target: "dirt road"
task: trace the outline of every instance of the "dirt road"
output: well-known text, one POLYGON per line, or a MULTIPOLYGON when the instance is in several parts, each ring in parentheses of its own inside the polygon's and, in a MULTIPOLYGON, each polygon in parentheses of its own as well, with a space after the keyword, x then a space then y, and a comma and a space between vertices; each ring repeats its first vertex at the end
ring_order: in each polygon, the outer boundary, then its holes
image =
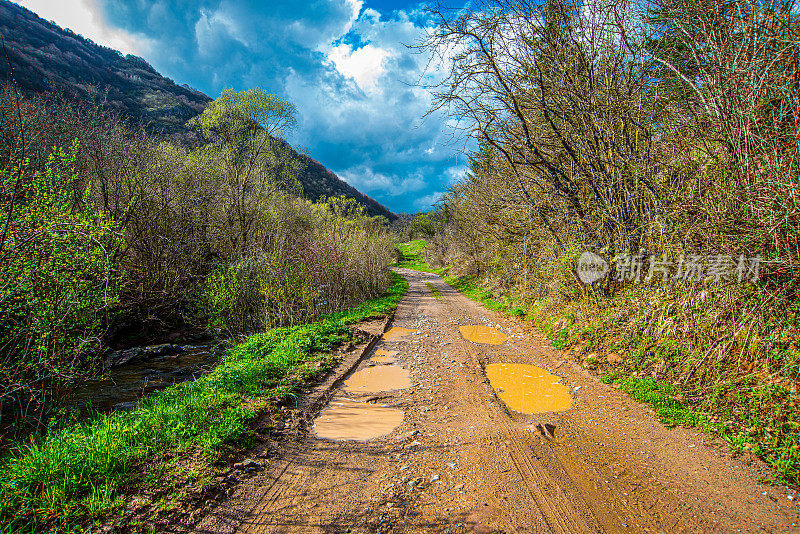
POLYGON ((503 532, 570 533, 597 532, 794 532, 799 510, 790 490, 757 482, 766 473, 762 464, 751 458, 732 459, 720 444, 690 429, 665 429, 647 407, 593 378, 583 368, 562 358, 524 324, 500 316, 465 298, 431 274, 400 270, 410 283, 409 293, 400 304, 392 324, 412 331, 393 340, 383 339, 359 364, 360 371, 382 365, 368 359, 376 350, 410 372, 410 388, 368 393, 338 384, 333 402, 367 401, 376 407, 402 410, 402 423, 387 435, 366 441, 320 439, 314 435, 320 428, 306 429, 292 440, 261 453, 268 465, 241 482, 229 498, 196 527, 195 531, 261 533, 284 532, 503 532), (556 374, 572 396, 571 407, 562 413, 526 415, 509 410, 486 378, 485 367, 497 363, 532 364, 556 374), (458 327, 468 325, 488 325, 509 336, 501 345, 480 344, 464 339, 458 327), (442 298, 434 298, 425 282, 440 290, 442 298), (555 425, 554 433, 538 429, 537 424, 555 425))

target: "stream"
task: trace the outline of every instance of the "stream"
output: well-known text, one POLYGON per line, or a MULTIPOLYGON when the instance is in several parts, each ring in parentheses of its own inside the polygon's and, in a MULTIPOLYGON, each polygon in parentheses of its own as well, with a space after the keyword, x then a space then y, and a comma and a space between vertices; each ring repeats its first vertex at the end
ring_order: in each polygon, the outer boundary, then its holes
POLYGON ((103 412, 118 409, 129 409, 135 407, 142 397, 177 383, 196 379, 212 370, 220 361, 225 347, 218 342, 208 342, 194 345, 176 346, 174 353, 136 358, 129 362, 111 367, 102 379, 85 379, 72 383, 59 399, 58 405, 63 408, 75 408, 82 411, 88 408, 103 412))

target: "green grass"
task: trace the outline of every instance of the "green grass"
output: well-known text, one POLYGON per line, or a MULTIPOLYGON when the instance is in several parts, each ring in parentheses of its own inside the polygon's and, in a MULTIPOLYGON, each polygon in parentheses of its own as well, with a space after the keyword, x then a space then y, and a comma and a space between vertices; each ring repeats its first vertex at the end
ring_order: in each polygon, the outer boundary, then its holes
MULTIPOLYGON (((386 295, 343 312, 332 314, 315 323, 289 328, 280 328, 252 336, 228 352, 219 366, 200 379, 175 385, 144 399, 134 411, 97 414, 88 421, 63 428, 53 427, 46 435, 18 445, 0 464, 0 522, 6 531, 74 530, 78 524, 99 518, 122 505, 122 494, 142 481, 144 466, 170 451, 196 450, 210 464, 233 445, 248 441, 248 424, 271 402, 293 394, 297 386, 329 370, 336 363, 327 355, 332 348, 352 337, 347 325, 369 316, 390 313, 408 289, 407 281, 393 273, 393 283, 386 295)), ((151 467, 149 483, 158 483, 157 469, 151 467)), ((168 483, 168 470, 162 470, 163 482, 168 483)))
POLYGON ((498 297, 488 290, 482 287, 473 279, 466 277, 459 277, 448 275, 442 276, 446 283, 469 298, 482 304, 492 310, 507 316, 516 316, 520 317, 525 315, 525 311, 514 305, 512 300, 506 296, 498 297))
POLYGON ((403 259, 394 264, 394 266, 424 272, 430 272, 438 274, 442 274, 445 269, 432 269, 424 259, 424 253, 427 247, 427 243, 422 238, 404 243, 398 244, 397 248, 403 259))
POLYGON ((437 288, 430 282, 425 282, 429 290, 433 297, 437 299, 441 299, 442 295, 438 288, 437 288))

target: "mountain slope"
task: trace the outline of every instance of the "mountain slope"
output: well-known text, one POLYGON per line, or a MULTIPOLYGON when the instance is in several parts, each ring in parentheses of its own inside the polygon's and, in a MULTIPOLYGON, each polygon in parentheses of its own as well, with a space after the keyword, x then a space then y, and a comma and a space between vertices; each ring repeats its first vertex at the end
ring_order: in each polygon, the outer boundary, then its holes
MULTIPOLYGON (((190 135, 184 123, 199 114, 212 99, 201 92, 185 85, 181 86, 161 75, 143 59, 132 55, 123 55, 117 51, 97 44, 38 16, 30 11, 7 0, 0 0, 0 33, 3 37, 15 80, 23 90, 33 92, 57 91, 79 99, 93 99, 104 104, 107 108, 144 125, 152 134, 166 134, 177 140, 190 135)), ((397 216, 373 199, 362 194, 315 160, 294 152, 307 165, 299 179, 306 197, 315 200, 322 196, 344 196, 353 198, 367 208, 368 213, 393 220, 397 216)), ((6 80, 10 73, 9 62, 0 55, 0 80, 6 80)))

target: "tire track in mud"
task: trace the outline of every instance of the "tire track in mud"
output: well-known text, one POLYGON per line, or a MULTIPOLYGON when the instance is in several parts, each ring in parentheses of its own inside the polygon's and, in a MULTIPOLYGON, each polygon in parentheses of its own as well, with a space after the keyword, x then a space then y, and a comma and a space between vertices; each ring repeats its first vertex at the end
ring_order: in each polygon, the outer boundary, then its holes
POLYGON ((549 528, 555 533, 570 534, 600 532, 622 532, 622 528, 615 528, 606 520, 603 525, 589 508, 582 494, 574 495, 572 502, 566 495, 561 485, 549 473, 546 468, 522 437, 519 430, 512 425, 507 407, 497 396, 486 375, 485 367, 488 360, 483 347, 465 340, 461 342, 468 344, 466 352, 471 355, 473 368, 480 370, 480 379, 490 398, 490 402, 484 403, 492 419, 500 426, 499 433, 500 439, 491 439, 489 446, 496 447, 502 442, 509 445, 508 452, 515 467, 535 504, 549 528), (582 505, 582 511, 573 505, 576 496, 582 505))
MULTIPOLYGON (((475 369, 479 370, 479 378, 491 400, 487 408, 501 429, 504 440, 510 443, 509 453, 532 498, 549 527, 555 532, 566 533, 592 532, 605 533, 629 533, 643 531, 662 532, 651 519, 653 511, 669 509, 672 515, 684 515, 687 511, 670 499, 653 499, 648 505, 640 501, 622 503, 603 487, 602 481, 590 472, 568 447, 562 445, 559 439, 543 436, 539 438, 529 429, 521 429, 514 421, 514 414, 497 395, 486 373, 486 365, 491 363, 485 346, 462 339, 461 343, 466 345, 464 352, 470 354, 475 369), (534 438, 539 451, 534 453, 534 438)), ((444 303, 453 309, 452 316, 464 312, 464 296, 438 279, 439 290, 444 296, 444 303)), ((504 348, 513 352, 519 352, 510 338, 504 348)), ((662 497, 668 496, 653 487, 648 487, 647 494, 658 494, 662 497)), ((560 417, 569 421, 569 410, 560 417)), ((549 414, 542 414, 545 420, 549 414)), ((496 441, 489 446, 496 446, 496 441)))

